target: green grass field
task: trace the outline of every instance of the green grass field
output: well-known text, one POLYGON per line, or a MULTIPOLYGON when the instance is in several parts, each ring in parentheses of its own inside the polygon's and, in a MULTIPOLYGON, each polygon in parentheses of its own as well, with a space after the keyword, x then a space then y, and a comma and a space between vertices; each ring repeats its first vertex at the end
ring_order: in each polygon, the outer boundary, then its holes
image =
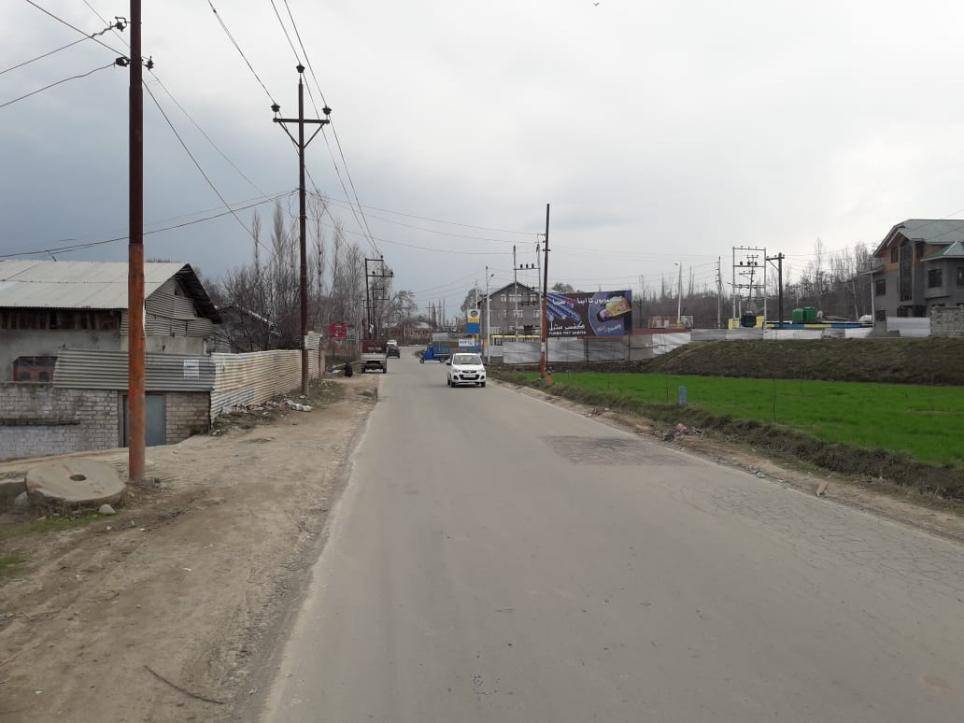
MULTIPOLYGON (((964 467, 964 387, 945 387, 849 382, 685 376, 650 374, 580 372, 554 374, 555 383, 603 393, 615 399, 642 404, 676 404, 678 386, 686 386, 690 406, 697 406, 715 415, 729 415, 733 418, 780 424, 802 431, 822 440, 871 449, 882 448, 892 452, 903 452, 923 462, 964 467)), ((531 380, 539 376, 533 373, 525 375, 531 380)))

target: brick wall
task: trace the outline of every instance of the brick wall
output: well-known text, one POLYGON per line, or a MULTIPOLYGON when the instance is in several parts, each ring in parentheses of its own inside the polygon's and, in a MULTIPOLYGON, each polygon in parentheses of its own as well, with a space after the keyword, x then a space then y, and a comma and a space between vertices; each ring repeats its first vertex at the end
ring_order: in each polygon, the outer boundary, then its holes
POLYGON ((931 312, 931 333, 934 336, 953 337, 964 337, 964 308, 960 307, 932 307, 931 312))
POLYGON ((118 408, 118 395, 117 391, 97 390, 63 389, 44 384, 0 383, 0 459, 38 456, 88 450, 113 448, 120 445, 118 408))
POLYGON ((166 400, 166 439, 168 444, 173 444, 181 441, 194 434, 206 432, 210 425, 210 395, 206 392, 169 392, 165 394, 166 400))

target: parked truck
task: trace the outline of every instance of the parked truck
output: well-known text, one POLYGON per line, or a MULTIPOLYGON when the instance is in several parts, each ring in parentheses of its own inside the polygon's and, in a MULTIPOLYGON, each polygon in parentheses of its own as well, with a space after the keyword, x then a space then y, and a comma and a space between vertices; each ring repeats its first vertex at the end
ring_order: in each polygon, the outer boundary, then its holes
POLYGON ((360 360, 363 372, 376 369, 386 374, 388 370, 388 345, 386 340, 365 339, 361 343, 361 358, 360 360))

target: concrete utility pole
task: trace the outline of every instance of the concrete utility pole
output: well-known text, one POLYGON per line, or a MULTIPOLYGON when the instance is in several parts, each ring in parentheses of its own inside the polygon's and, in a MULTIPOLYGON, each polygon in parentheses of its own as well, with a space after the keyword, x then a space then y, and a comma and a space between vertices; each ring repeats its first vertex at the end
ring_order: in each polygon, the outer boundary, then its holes
POLYGON ((681 304, 682 282, 682 265, 680 261, 677 264, 679 268, 678 273, 678 293, 677 295, 678 299, 677 322, 677 327, 681 327, 681 304))
POLYGON ((784 315, 783 300, 783 286, 782 263, 785 258, 784 254, 781 252, 775 256, 766 258, 767 261, 772 263, 773 261, 777 261, 778 281, 778 317, 779 327, 782 327, 784 315))
POLYGON ((718 257, 717 270, 717 294, 718 298, 717 309, 717 328, 722 328, 722 298, 723 286, 721 268, 721 257, 718 257))
POLYGON ((300 251, 300 325, 302 360, 301 376, 302 380, 302 394, 309 394, 309 363, 306 343, 308 319, 308 284, 306 228, 305 149, 326 124, 330 122, 328 118, 332 110, 326 106, 323 109, 326 119, 305 119, 304 114, 304 90, 303 75, 305 67, 299 63, 297 70, 299 74, 298 93, 298 118, 279 118, 280 105, 274 104, 272 109, 276 115, 272 122, 280 124, 297 148, 299 163, 299 227, 300 237, 299 241, 300 251), (305 138, 305 124, 314 124, 319 126, 306 142, 305 138), (298 125, 297 141, 286 127, 289 123, 298 125))
POLYGON ((550 204, 546 203, 546 222, 544 240, 543 287, 543 295, 541 309, 541 343, 540 366, 540 375, 551 384, 551 377, 548 373, 547 369, 548 363, 548 319, 547 306, 548 272, 549 236, 550 204))
POLYGON ((129 264, 128 287, 128 391, 127 434, 129 463, 128 478, 131 483, 139 483, 143 480, 145 461, 145 349, 144 326, 144 259, 143 236, 143 117, 141 0, 130 0, 131 47, 129 101, 129 264))

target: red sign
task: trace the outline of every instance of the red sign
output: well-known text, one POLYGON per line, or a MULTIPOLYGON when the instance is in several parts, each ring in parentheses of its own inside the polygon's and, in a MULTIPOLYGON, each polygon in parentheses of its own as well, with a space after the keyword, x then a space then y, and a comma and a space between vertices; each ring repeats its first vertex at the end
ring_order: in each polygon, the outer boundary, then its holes
POLYGON ((352 325, 345 323, 333 323, 329 325, 328 331, 328 335, 330 339, 342 340, 347 338, 348 334, 348 330, 352 325))

